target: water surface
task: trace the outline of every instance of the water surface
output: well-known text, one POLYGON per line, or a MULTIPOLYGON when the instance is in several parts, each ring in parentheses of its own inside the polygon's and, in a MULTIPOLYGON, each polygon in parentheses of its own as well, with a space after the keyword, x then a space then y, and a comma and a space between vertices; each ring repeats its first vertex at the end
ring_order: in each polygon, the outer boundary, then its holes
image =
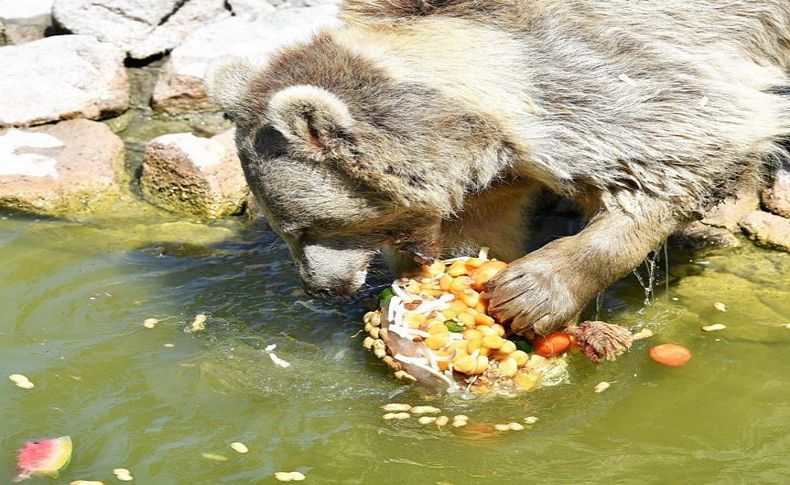
POLYGON ((383 422, 378 407, 387 402, 423 403, 419 393, 388 376, 386 368, 361 348, 361 302, 331 306, 309 299, 300 289, 284 246, 263 224, 181 222, 152 210, 136 207, 112 217, 70 222, 4 215, 0 225, 0 483, 14 476, 14 451, 27 439, 70 434, 76 444, 73 462, 59 480, 33 479, 29 483, 67 483, 78 478, 117 483, 111 470, 128 467, 139 484, 273 483, 274 471, 302 471, 310 483, 386 484, 547 483, 786 483, 790 477, 790 358, 790 332, 780 325, 790 322, 790 258, 785 254, 757 249, 747 243, 742 249, 691 254, 671 248, 669 293, 659 284, 652 306, 644 308, 644 290, 632 276, 606 293, 600 316, 614 323, 651 328, 657 335, 614 363, 596 366, 572 355, 571 383, 509 399, 462 401, 445 398, 430 402, 451 414, 468 414, 469 428, 440 430, 410 422, 383 422), (685 368, 658 367, 646 357, 650 345, 668 340, 688 346, 695 356, 685 368), (495 434, 488 430, 491 423, 518 421, 533 414, 541 420, 524 432, 495 434), (36 384, 33 390, 17 389, 5 376, 24 373, 36 384), (208 315, 206 331, 191 334, 184 331, 198 313, 208 315), (289 368, 275 366, 263 349, 272 343, 289 368), (717 333, 701 333, 701 324, 725 323, 729 328, 717 333), (228 447, 234 441, 244 442, 251 452, 241 456, 228 447), (594 385, 603 380, 615 382, 606 393, 593 394, 594 385), (147 317, 161 320, 154 330, 141 326, 147 317), (228 461, 208 460, 203 453, 223 455, 228 461), (726 313, 712 308, 717 300, 727 305, 726 313))

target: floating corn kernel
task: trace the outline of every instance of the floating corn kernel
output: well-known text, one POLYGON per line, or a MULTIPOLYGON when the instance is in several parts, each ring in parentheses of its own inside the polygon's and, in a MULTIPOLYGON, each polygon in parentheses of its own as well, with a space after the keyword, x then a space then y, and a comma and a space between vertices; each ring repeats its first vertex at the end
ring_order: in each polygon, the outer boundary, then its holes
POLYGON ((645 328, 635 333, 631 336, 632 341, 635 341, 648 338, 653 336, 654 334, 652 330, 645 328))
POLYGON ((455 427, 462 427, 467 425, 468 423, 468 416, 464 415, 457 415, 453 417, 453 421, 452 426, 455 427))
POLYGON ((713 305, 714 309, 715 309, 722 312, 726 312, 726 306, 724 303, 720 302, 715 302, 713 305))
POLYGON ((532 425, 538 422, 539 419, 537 417, 533 416, 529 416, 529 417, 524 418, 524 422, 529 425, 532 425))
POLYGON ((501 361, 498 368, 500 373, 501 374, 506 377, 513 377, 517 374, 518 370, 518 365, 516 359, 511 357, 507 357, 507 358, 501 361))
POLYGON ((790 330, 790 323, 786 323, 788 324, 782 324, 782 327, 786 329, 790 330))
POLYGON ((155 318, 149 318, 144 320, 143 325, 146 328, 153 329, 159 322, 159 320, 155 318))
POLYGON ((163 345, 163 346, 167 348, 171 348, 175 347, 175 345, 171 343, 167 343, 163 345))
POLYGON ((509 424, 495 424, 494 427, 495 430, 503 432, 505 431, 509 431, 511 429, 510 428, 509 424))
POLYGON ((427 414, 439 414, 441 411, 441 409, 431 406, 416 406, 411 408, 411 413, 418 415, 427 414))
POLYGON ((10 374, 9 379, 18 387, 24 389, 31 389, 36 386, 25 376, 21 374, 10 374))
POLYGON ((701 330, 705 332, 711 332, 723 330, 727 328, 727 326, 723 324, 714 324, 712 325, 703 326, 702 325, 701 330))
POLYGON ((437 418, 436 418, 435 422, 436 426, 441 427, 446 426, 449 422, 449 417, 445 416, 441 416, 437 418))
POLYGON ((519 423, 515 422, 513 422, 508 424, 509 430, 514 431, 521 431, 525 429, 524 426, 519 423))
POLYGON ((604 381, 603 381, 599 383, 594 387, 594 392, 597 393, 601 393, 605 391, 611 387, 611 383, 604 381))
POLYGON ((371 337, 366 337, 363 341, 363 347, 368 350, 370 350, 373 348, 375 341, 376 340, 371 337))
POLYGON ((403 420, 408 419, 411 417, 408 413, 404 412, 401 412, 397 413, 388 413, 383 415, 382 418, 385 420, 403 420))
POLYGON ((197 314, 194 319, 190 326, 189 331, 194 333, 195 332, 203 331, 206 327, 205 323, 208 317, 204 314, 197 314))
POLYGON ((214 461, 224 462, 229 460, 226 456, 217 454, 209 453, 202 453, 202 456, 207 459, 214 461))
POLYGON ((418 420, 419 423, 425 425, 433 423, 437 421, 437 417, 431 416, 421 416, 418 420))
POLYGON ((296 481, 302 481, 306 479, 305 475, 299 472, 274 472, 274 478, 279 481, 285 482, 296 481))
POLYGON ((389 403, 382 406, 381 405, 381 409, 386 412, 407 412, 411 410, 412 406, 408 404, 398 403, 389 403))
POLYGON ((247 446, 243 443, 239 442, 234 442, 230 444, 231 449, 241 454, 245 454, 249 452, 249 450, 247 446))
POLYGON ((85 480, 74 480, 69 483, 69 485, 104 485, 104 482, 99 481, 85 480))
POLYGON ((132 481, 133 479, 131 473, 128 469, 122 468, 117 468, 113 470, 113 473, 119 481, 132 481))

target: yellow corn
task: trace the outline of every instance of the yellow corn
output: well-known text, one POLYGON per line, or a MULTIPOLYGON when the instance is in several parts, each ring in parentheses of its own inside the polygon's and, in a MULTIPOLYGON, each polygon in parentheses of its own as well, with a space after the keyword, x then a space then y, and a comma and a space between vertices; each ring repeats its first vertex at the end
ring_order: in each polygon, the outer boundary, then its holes
POLYGON ((517 350, 512 353, 512 357, 516 360, 519 367, 523 367, 527 362, 529 360, 529 356, 526 352, 519 350, 517 350))
POLYGON ((499 362, 499 370, 500 374, 506 377, 514 377, 518 370, 518 365, 516 361, 513 357, 509 357, 499 362))
POLYGON ((497 335, 501 337, 505 335, 505 331, 504 327, 498 324, 495 324, 491 327, 495 330, 496 330, 497 335))
POLYGON ((534 375, 521 373, 515 376, 514 381, 519 388, 520 389, 526 391, 531 390, 536 385, 537 379, 534 375))
POLYGON ((428 333, 432 335, 446 335, 450 333, 450 332, 446 325, 442 322, 435 322, 427 329, 428 333))
POLYGON ((467 353, 471 354, 480 349, 482 345, 482 338, 474 338, 476 339, 469 340, 466 347, 467 353))
POLYGON ((475 314, 470 312, 472 311, 468 310, 458 314, 456 318, 466 327, 474 327, 475 323, 475 314))
POLYGON ((478 338, 482 338, 482 334, 478 331, 473 329, 468 329, 463 332, 463 338, 468 341, 470 341, 478 338))
POLYGON ((516 351, 516 344, 509 340, 505 340, 503 344, 499 349, 499 353, 506 354, 511 354, 516 351))
POLYGON ((491 317, 485 314, 478 312, 475 316, 475 321, 476 325, 491 326, 495 325, 495 320, 491 317))
POLYGON ((504 341, 500 336, 496 335, 489 335, 482 338, 482 345, 488 348, 496 350, 501 348, 504 343, 504 341))
POLYGON ((472 289, 467 289, 463 291, 461 297, 462 301, 469 307, 472 308, 476 307, 480 300, 480 294, 472 289))
POLYGON ((489 359, 485 356, 481 355, 477 357, 475 363, 475 367, 473 373, 476 374, 481 374, 487 370, 489 363, 489 359))
POLYGON ((473 280, 467 276, 461 276, 454 279, 450 284, 448 290, 455 294, 462 294, 464 290, 470 288, 473 280))
POLYGON ((468 271, 466 264, 462 261, 456 261, 450 265, 450 266, 447 270, 447 274, 452 275, 450 276, 457 277, 467 275, 468 271))
POLYGON ((449 335, 433 335, 430 337, 426 338, 424 342, 427 347, 432 350, 437 350, 442 348, 450 341, 449 335))
POLYGON ((484 337, 487 336, 498 336, 496 330, 489 326, 478 326, 474 328, 484 337))
POLYGON ((446 274, 440 278, 439 283, 440 289, 446 292, 447 291, 449 290, 450 285, 453 281, 453 277, 448 274, 446 274))
POLYGON ((465 264, 468 268, 473 269, 480 268, 478 267, 482 266, 485 262, 486 261, 480 258, 471 258, 467 260, 465 264))

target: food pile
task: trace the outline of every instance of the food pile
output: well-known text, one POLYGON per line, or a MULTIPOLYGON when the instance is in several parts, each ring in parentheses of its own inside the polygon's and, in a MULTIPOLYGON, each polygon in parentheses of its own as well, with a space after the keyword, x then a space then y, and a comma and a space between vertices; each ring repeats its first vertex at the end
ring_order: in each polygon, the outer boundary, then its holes
POLYGON ((479 256, 439 261, 423 266, 418 273, 395 281, 381 296, 380 309, 365 315, 365 329, 370 335, 363 344, 395 370, 396 377, 417 382, 439 393, 513 394, 539 387, 559 384, 567 379, 567 364, 563 355, 570 347, 573 339, 568 333, 559 332, 531 340, 510 334, 508 330, 488 314, 485 284, 508 265, 503 262, 488 258, 484 249, 479 256))

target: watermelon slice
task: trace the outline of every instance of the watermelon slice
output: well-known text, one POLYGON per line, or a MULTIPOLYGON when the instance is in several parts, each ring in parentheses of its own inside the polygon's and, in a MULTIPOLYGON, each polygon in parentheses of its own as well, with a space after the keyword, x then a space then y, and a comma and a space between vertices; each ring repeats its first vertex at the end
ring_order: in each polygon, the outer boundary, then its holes
POLYGON ((60 471, 67 467, 71 459, 73 447, 71 438, 67 435, 59 438, 39 440, 27 442, 19 451, 17 457, 17 468, 20 473, 13 481, 18 482, 34 476, 46 476, 57 478, 60 471))

